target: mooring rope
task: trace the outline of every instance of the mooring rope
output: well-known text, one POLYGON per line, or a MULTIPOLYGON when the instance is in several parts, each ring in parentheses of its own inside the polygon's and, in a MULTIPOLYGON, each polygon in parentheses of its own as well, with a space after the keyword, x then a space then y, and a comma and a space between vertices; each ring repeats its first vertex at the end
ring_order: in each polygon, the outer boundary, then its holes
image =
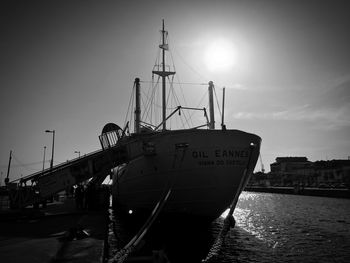
POLYGON ((230 228, 235 226, 235 220, 233 216, 233 213, 235 208, 238 201, 239 194, 242 190, 246 182, 249 178, 247 175, 249 169, 252 153, 255 146, 254 144, 251 144, 249 148, 250 150, 249 156, 248 160, 247 165, 243 173, 242 179, 241 179, 237 190, 233 199, 231 203, 229 212, 225 218, 224 221, 223 225, 215 241, 210 249, 206 258, 201 261, 204 263, 215 262, 215 256, 217 256, 221 249, 223 243, 228 232, 229 232, 230 228))
MULTIPOLYGON (((109 260, 108 263, 123 263, 134 250, 152 225, 155 220, 158 216, 165 205, 171 193, 176 177, 177 176, 170 176, 173 178, 168 180, 167 186, 167 190, 163 192, 163 195, 154 208, 151 214, 144 224, 135 236, 131 239, 127 245, 126 245, 115 254, 112 259, 109 260)), ((186 150, 188 145, 183 143, 179 145, 175 145, 176 149, 173 163, 173 168, 176 168, 176 163, 178 159, 178 150, 182 148, 182 155, 179 159, 179 166, 180 166, 184 158, 186 150)), ((175 175, 177 174, 175 171, 175 175)))
POLYGON ((121 263, 125 261, 128 257, 130 253, 134 251, 134 250, 152 225, 154 221, 157 217, 164 206, 169 197, 171 192, 171 187, 166 193, 166 194, 162 196, 161 200, 157 203, 150 216, 145 223, 141 228, 137 234, 130 240, 128 244, 124 246, 121 250, 120 249, 110 261, 109 259, 109 263, 121 263))

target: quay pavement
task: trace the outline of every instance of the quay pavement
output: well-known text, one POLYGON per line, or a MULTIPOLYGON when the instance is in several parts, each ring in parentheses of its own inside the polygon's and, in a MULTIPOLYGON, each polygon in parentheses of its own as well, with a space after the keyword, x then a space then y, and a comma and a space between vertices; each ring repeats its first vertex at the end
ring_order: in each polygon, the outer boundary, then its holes
POLYGON ((0 252, 1 262, 6 263, 21 263, 25 262, 38 263, 43 263, 47 262, 54 263, 59 262, 82 263, 99 263, 104 262, 105 241, 107 234, 108 220, 107 209, 95 211, 76 210, 75 199, 66 197, 52 203, 47 204, 46 208, 38 210, 31 208, 27 208, 21 212, 17 211, 3 210, 0 211, 0 252))

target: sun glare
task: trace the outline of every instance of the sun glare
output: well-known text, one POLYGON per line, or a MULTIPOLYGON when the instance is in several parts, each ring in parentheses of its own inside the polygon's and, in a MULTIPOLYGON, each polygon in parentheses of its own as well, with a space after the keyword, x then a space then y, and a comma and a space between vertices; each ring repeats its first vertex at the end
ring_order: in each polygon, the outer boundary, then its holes
POLYGON ((236 51, 232 42, 222 39, 211 43, 207 46, 206 51, 205 49, 204 60, 205 64, 209 70, 214 71, 226 71, 232 68, 233 67, 236 61, 236 51))

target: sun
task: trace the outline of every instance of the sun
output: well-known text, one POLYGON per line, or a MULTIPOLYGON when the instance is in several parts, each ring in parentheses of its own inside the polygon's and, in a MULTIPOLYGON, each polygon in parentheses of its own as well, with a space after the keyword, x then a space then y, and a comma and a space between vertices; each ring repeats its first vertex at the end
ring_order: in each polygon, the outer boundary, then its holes
POLYGON ((231 69, 235 65, 236 61, 237 53, 236 55, 236 50, 233 43, 229 41, 224 39, 220 39, 213 42, 208 45, 205 50, 204 57, 204 62, 207 67, 210 71, 226 71, 231 69))

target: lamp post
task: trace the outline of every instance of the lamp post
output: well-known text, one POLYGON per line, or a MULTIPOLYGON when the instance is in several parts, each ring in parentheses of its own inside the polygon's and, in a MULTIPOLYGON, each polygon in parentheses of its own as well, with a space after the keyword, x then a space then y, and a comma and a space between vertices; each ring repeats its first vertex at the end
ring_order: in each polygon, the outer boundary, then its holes
POLYGON ((53 167, 54 152, 54 148, 55 134, 55 130, 48 130, 44 131, 47 133, 51 133, 53 134, 52 149, 52 156, 50 166, 51 171, 53 167))
POLYGON ((44 171, 45 165, 45 156, 46 150, 46 146, 44 146, 43 157, 43 166, 42 171, 44 171))
POLYGON ((80 151, 74 151, 74 153, 77 153, 79 158, 80 158, 80 151))

